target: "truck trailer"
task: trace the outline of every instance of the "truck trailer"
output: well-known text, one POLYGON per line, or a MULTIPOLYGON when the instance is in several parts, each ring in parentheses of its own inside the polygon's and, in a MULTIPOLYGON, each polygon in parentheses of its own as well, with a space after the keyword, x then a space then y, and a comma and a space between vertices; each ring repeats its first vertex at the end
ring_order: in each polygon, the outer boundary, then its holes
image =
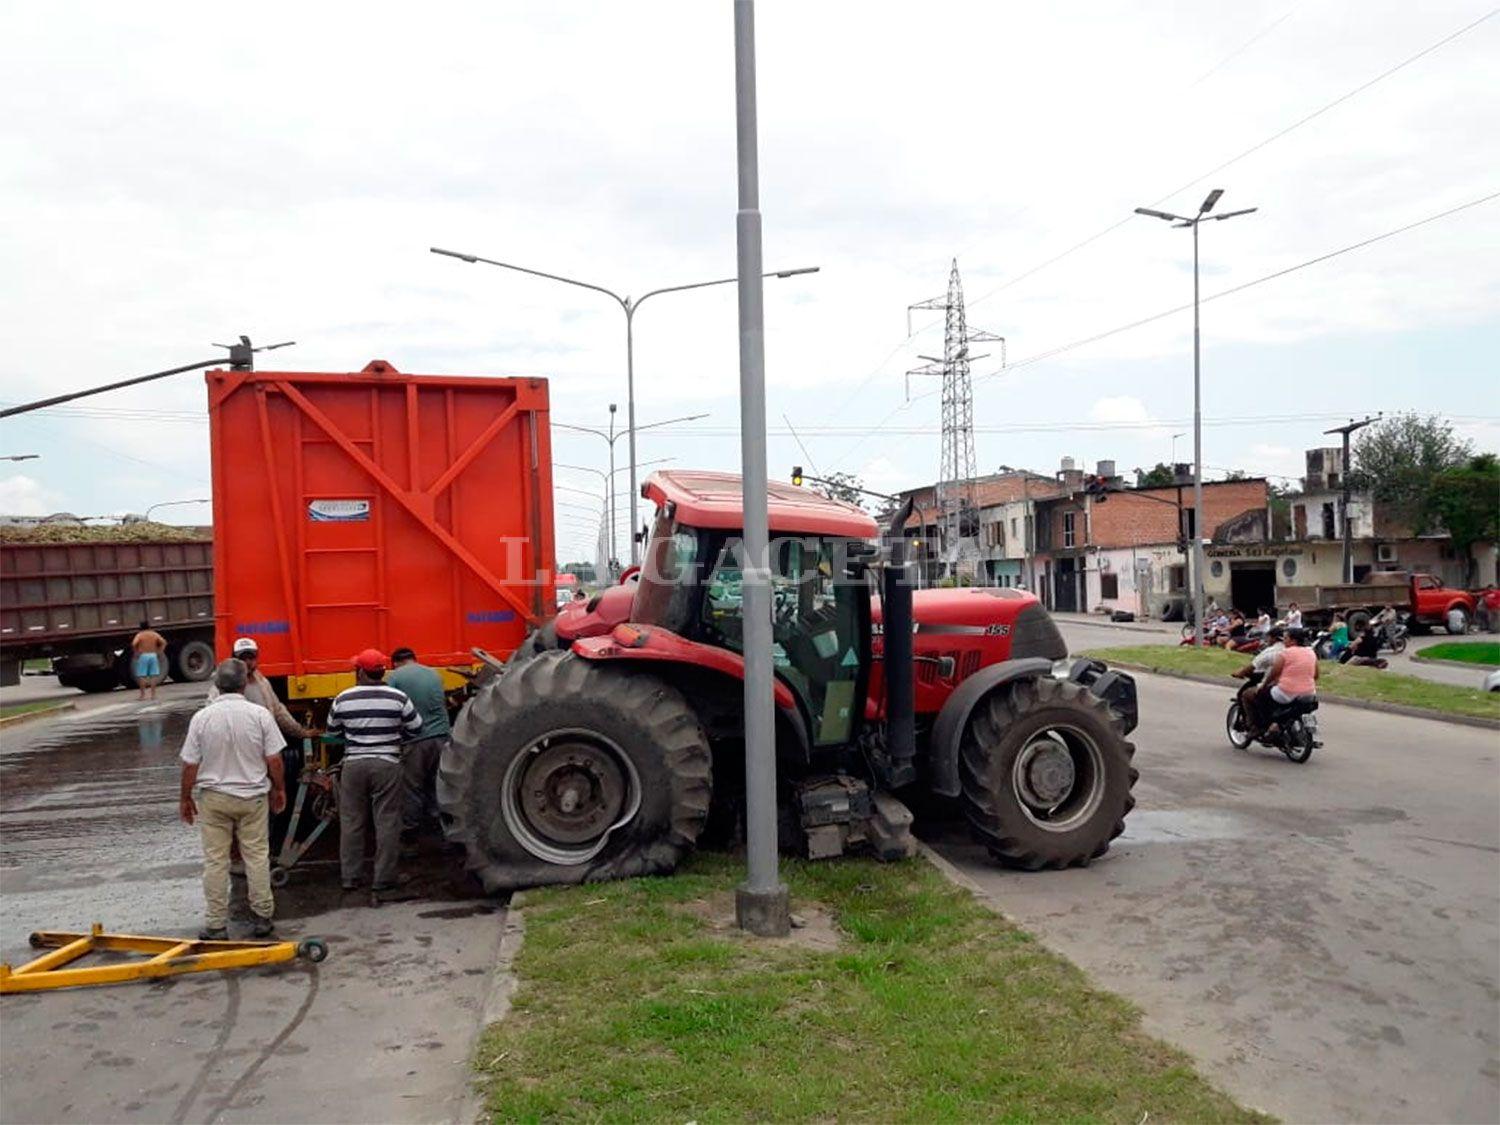
POLYGON ((130 669, 130 642, 143 620, 167 639, 167 671, 175 681, 204 681, 214 668, 213 543, 203 538, 137 540, 125 529, 89 528, 79 541, 49 542, 26 540, 0 542, 0 685, 15 685, 24 662, 45 658, 62 684, 89 692, 105 692, 133 684, 130 669))
POLYGON ((461 689, 480 649, 502 660, 556 607, 548 391, 546 380, 408 375, 379 359, 350 374, 219 369, 207 372, 214 504, 214 622, 218 657, 228 657, 234 638, 248 636, 258 643, 261 669, 295 709, 319 718, 334 694, 353 683, 351 656, 366 648, 411 647, 421 662, 442 670, 449 688, 461 689))

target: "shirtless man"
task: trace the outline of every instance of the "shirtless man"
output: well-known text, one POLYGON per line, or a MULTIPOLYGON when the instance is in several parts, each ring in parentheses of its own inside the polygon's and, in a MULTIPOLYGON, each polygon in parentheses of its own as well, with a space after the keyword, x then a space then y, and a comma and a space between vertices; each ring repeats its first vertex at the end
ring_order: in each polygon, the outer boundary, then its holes
POLYGON ((163 675, 162 666, 167 642, 161 634, 150 628, 149 621, 141 620, 139 630, 131 641, 132 659, 132 671, 138 685, 140 700, 146 700, 149 689, 149 699, 156 699, 156 687, 163 675))

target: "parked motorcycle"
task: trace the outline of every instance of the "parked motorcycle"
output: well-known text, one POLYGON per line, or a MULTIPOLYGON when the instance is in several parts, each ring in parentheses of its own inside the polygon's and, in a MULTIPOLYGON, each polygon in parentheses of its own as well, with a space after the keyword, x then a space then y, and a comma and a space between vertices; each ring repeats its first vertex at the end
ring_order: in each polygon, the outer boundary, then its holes
POLYGON ((1249 729, 1237 695, 1232 697, 1226 718, 1226 730, 1229 741, 1236 749, 1245 750, 1254 742, 1282 752, 1291 761, 1298 764, 1306 763, 1313 751, 1324 744, 1316 739, 1317 721, 1314 713, 1318 708, 1318 700, 1294 701, 1288 704, 1273 704, 1271 726, 1276 728, 1274 732, 1253 736, 1249 729))

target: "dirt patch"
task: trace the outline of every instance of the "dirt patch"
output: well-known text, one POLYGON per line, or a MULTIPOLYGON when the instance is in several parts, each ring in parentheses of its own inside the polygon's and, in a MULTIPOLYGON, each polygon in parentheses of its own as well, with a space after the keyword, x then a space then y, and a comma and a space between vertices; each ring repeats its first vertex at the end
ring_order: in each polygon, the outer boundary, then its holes
MULTIPOLYGON (((793 905, 791 933, 786 937, 765 939, 757 938, 756 942, 798 947, 820 952, 835 951, 843 945, 844 936, 837 926, 832 915, 815 904, 793 905)), ((716 936, 738 939, 744 936, 736 924, 734 898, 731 893, 720 892, 681 904, 680 909, 701 921, 716 936)))

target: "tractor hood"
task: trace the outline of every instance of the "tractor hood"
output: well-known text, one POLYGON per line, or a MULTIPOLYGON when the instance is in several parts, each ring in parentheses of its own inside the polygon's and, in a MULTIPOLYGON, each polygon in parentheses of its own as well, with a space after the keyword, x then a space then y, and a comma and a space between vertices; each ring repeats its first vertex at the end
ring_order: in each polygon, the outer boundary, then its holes
MULTIPOLYGON (((1014 588, 944 588, 913 591, 913 613, 916 654, 922 656, 961 649, 979 652, 981 665, 1008 659, 1040 657, 1056 660, 1067 657, 1067 646, 1045 608, 1033 594, 1014 588)), ((878 623, 883 618, 878 600, 872 607, 872 619, 878 623)))

